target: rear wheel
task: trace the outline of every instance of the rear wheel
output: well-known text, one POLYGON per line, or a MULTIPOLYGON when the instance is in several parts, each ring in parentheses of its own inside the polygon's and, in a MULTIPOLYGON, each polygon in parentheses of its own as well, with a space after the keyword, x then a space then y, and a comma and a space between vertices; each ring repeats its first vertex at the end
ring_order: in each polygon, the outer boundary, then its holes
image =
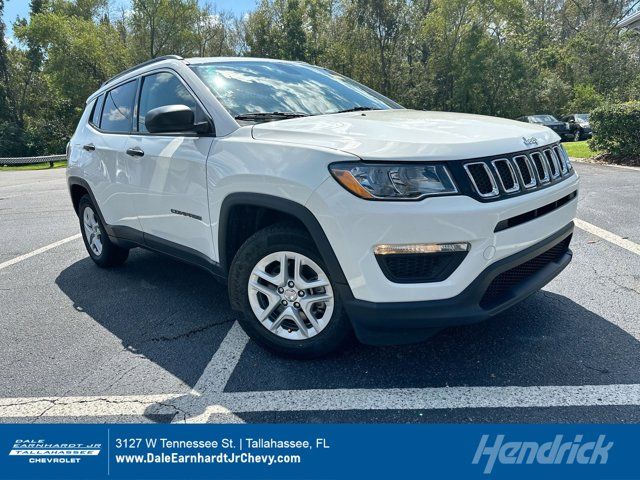
POLYGON ((259 344, 277 353, 302 358, 310 358, 324 355, 342 346, 351 335, 351 325, 342 310, 342 304, 337 291, 333 285, 323 260, 317 252, 311 239, 304 231, 294 226, 284 225, 274 225, 256 233, 241 247, 232 263, 229 280, 230 294, 235 305, 239 305, 244 314, 240 322, 247 334, 259 344))
POLYGON ((93 261, 100 267, 110 267, 122 265, 128 258, 129 250, 117 246, 110 240, 98 215, 96 207, 93 204, 89 195, 84 195, 79 201, 78 211, 82 236, 87 250, 93 261))

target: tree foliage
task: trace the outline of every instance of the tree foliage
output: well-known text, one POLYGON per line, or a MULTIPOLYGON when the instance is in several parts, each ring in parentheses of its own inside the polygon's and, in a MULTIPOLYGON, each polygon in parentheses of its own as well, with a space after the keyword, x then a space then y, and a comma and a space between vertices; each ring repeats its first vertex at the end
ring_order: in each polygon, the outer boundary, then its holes
POLYGON ((590 148, 603 151, 616 156, 637 156, 640 151, 640 102, 634 101, 620 104, 606 104, 597 108, 592 112, 591 119, 592 125, 597 135, 589 141, 590 148))
MULTIPOLYGON (((0 24, 0 155, 23 155, 61 152, 81 113, 87 96, 110 76, 134 64, 159 55, 206 56, 242 55, 304 61, 330 68, 366 84, 410 108, 459 111, 510 117, 536 113, 561 114, 590 111, 605 103, 637 100, 640 93, 640 34, 616 28, 621 19, 640 7, 640 0, 390 0, 259 0, 253 10, 240 17, 195 0, 133 0, 118 10, 107 0, 31 0, 29 19, 18 19, 13 26, 17 43, 8 47, 4 39, 4 25, 0 24)), ((0 0, 0 11, 6 0, 0 0)))

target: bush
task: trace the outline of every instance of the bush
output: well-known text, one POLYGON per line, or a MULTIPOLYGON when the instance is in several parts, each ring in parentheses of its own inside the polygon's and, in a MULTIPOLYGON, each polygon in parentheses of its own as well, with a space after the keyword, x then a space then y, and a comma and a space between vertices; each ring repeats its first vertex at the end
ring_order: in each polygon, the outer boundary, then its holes
POLYGON ((592 150, 602 151, 615 156, 631 156, 640 157, 640 102, 636 101, 619 104, 608 104, 595 109, 591 112, 590 123, 595 135, 589 144, 592 150))

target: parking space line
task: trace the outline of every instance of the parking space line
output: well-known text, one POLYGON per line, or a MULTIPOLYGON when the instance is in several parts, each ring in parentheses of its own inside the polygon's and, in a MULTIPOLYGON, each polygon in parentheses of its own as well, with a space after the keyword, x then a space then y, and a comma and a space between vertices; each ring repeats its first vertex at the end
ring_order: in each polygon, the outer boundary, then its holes
POLYGON ((2 263, 0 263, 0 270, 1 270, 15 264, 32 257, 40 254, 64 244, 80 238, 81 238, 81 234, 78 234, 71 236, 40 248, 2 263))
MULTIPOLYGON (((192 389, 189 396, 180 399, 179 404, 180 415, 175 415, 174 422, 199 423, 207 422, 208 416, 202 416, 211 402, 209 399, 221 395, 229 379, 235 369, 248 342, 248 337, 236 321, 232 326, 209 363, 205 368, 201 376, 192 389)), ((231 412, 226 412, 231 419, 235 418, 231 412)))
POLYGON ((617 235, 580 219, 575 218, 574 222, 577 227, 601 238, 607 241, 623 248, 640 256, 640 245, 632 241, 617 235))
MULTIPOLYGON (((242 421, 236 414, 248 412, 270 412, 370 410, 431 410, 475 408, 526 408, 640 405, 640 384, 615 384, 609 385, 558 386, 454 387, 430 388, 293 390, 276 391, 215 393, 201 398, 210 400, 209 404, 191 421, 204 422, 210 419, 235 422, 242 421)), ((0 417, 25 418, 41 417, 54 418, 128 416, 184 414, 183 405, 176 404, 181 395, 124 396, 13 398, 0 399, 0 417)))
POLYGON ((640 405, 640 384, 619 384, 615 385, 555 386, 456 387, 429 388, 377 389, 296 390, 263 392, 231 393, 225 396, 225 406, 235 412, 288 411, 389 410, 487 408, 540 407, 619 405, 640 405))

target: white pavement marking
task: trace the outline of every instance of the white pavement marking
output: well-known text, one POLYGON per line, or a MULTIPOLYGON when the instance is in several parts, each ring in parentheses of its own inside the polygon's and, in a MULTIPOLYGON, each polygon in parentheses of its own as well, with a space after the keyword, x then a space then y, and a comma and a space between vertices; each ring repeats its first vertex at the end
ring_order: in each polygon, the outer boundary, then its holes
POLYGON ((48 245, 42 247, 33 251, 4 262, 0 264, 0 270, 1 270, 15 264, 32 257, 40 254, 64 244, 80 238, 81 238, 81 234, 77 234, 61 240, 48 245))
POLYGON ((640 255, 640 245, 635 243, 632 241, 622 237, 582 220, 576 218, 574 221, 575 225, 580 228, 607 241, 623 248, 633 253, 640 255))
MULTIPOLYGON (((177 401, 176 406, 182 414, 175 417, 173 422, 200 423, 205 423, 210 416, 205 414, 208 406, 218 397, 222 394, 227 383, 238 363, 248 341, 248 337, 237 322, 235 321, 220 346, 196 383, 189 395, 177 401)), ((234 423, 241 419, 234 419, 231 412, 226 412, 234 423)))
MULTIPOLYGON (((219 393, 210 399, 219 403, 208 405, 199 417, 199 421, 213 420, 218 421, 242 421, 234 414, 248 412, 379 410, 417 410, 479 408, 509 408, 602 406, 625 405, 640 406, 640 384, 615 384, 610 385, 556 386, 457 387, 386 389, 340 389, 265 391, 261 392, 235 392, 219 393)), ((184 413, 175 401, 179 399, 179 395, 151 395, 147 396, 133 396, 10 398, 0 399, 0 417, 24 418, 29 417, 103 417, 123 415, 168 414, 184 413)))
POLYGON ((264 392, 230 393, 225 396, 225 406, 233 412, 341 410, 383 410, 432 409, 489 408, 539 407, 614 405, 640 405, 640 384, 622 384, 618 385, 554 386, 456 387, 426 388, 380 389, 297 390, 264 392))
POLYGON ((237 364, 244 349, 248 342, 248 337, 237 322, 234 322, 214 356, 205 368, 201 376, 192 389, 192 395, 197 396, 201 396, 213 393, 219 393, 223 391, 237 364))

